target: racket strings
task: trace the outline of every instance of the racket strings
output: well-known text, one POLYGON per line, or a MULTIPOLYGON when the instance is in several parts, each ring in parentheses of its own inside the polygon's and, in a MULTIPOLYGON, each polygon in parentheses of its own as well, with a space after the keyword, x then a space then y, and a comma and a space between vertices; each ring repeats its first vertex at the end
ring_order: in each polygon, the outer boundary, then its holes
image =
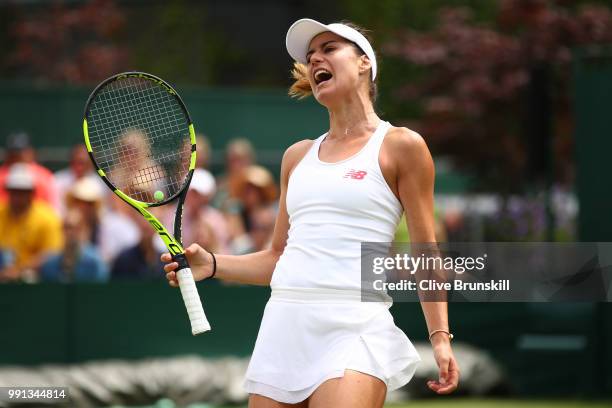
POLYGON ((181 191, 189 171, 191 148, 188 119, 176 98, 163 87, 148 79, 129 77, 111 83, 99 91, 90 105, 88 113, 88 131, 94 157, 99 166, 106 174, 110 182, 129 196, 142 202, 157 202, 154 198, 155 192, 161 191, 166 199, 181 191))

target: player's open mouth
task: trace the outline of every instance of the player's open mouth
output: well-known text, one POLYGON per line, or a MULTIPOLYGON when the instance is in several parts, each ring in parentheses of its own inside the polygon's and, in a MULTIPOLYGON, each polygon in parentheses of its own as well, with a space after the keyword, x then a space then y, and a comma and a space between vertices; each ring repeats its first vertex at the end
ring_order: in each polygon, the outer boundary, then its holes
POLYGON ((333 76, 330 72, 324 69, 318 69, 313 75, 315 82, 317 86, 331 79, 333 76))

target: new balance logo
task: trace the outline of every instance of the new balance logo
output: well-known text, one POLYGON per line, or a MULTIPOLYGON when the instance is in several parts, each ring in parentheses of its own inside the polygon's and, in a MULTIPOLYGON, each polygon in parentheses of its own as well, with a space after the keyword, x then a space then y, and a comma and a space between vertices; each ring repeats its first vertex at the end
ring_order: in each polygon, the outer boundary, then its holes
POLYGON ((367 175, 366 171, 350 169, 343 177, 344 178, 349 178, 357 180, 362 180, 367 175))

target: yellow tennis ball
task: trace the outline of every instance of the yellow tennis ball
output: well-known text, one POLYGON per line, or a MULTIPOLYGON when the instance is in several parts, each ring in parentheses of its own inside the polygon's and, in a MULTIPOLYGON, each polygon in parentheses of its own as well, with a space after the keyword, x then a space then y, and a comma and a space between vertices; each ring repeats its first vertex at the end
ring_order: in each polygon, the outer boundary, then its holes
POLYGON ((157 190, 156 192, 155 190, 154 196, 155 200, 160 201, 162 201, 163 200, 165 196, 163 192, 159 190, 157 190))

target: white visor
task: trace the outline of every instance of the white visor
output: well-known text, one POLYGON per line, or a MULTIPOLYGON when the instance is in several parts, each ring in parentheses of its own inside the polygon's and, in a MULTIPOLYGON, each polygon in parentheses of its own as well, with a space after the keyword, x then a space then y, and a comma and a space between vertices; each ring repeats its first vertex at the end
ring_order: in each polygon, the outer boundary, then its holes
POLYGON ((296 61, 306 65, 306 56, 310 43, 315 36, 321 33, 329 31, 355 43, 366 55, 369 59, 371 63, 372 80, 376 79, 377 67, 376 58, 372 47, 368 40, 360 33, 356 30, 343 24, 335 23, 326 25, 312 19, 305 18, 299 20, 292 24, 287 33, 286 40, 286 47, 290 56, 296 61))

